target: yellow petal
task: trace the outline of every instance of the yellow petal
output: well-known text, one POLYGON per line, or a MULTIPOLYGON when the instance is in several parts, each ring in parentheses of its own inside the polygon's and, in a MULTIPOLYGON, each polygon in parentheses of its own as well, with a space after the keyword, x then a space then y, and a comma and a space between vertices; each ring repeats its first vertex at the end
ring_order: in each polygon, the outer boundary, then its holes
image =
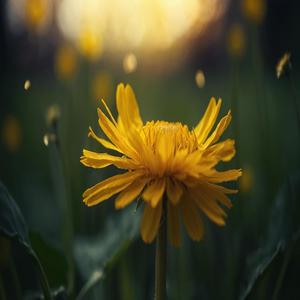
POLYGON ((212 97, 204 115, 198 124, 195 128, 195 133, 198 139, 198 143, 201 144, 205 141, 212 128, 214 125, 218 115, 221 105, 222 101, 223 100, 219 99, 217 104, 215 98, 212 97))
POLYGON ((168 179, 167 182, 167 193, 168 199, 173 203, 171 204, 176 205, 179 201, 182 195, 183 191, 183 190, 180 184, 175 180, 168 179))
POLYGON ((168 232, 169 238, 173 246, 177 247, 180 246, 181 241, 180 230, 180 226, 179 213, 178 206, 175 206, 170 203, 170 201, 168 201, 168 210, 167 214, 168 224, 168 232))
POLYGON ((161 200, 155 208, 154 208, 150 206, 150 205, 146 203, 145 206, 141 224, 141 234, 142 238, 145 243, 151 243, 154 239, 156 236, 160 225, 162 210, 162 202, 161 200))
POLYGON ((232 181, 237 180, 242 174, 242 173, 241 169, 232 169, 230 170, 219 172, 215 170, 212 170, 207 176, 208 180, 213 183, 218 183, 232 181))
POLYGON ((119 84, 117 88, 117 94, 116 99, 117 109, 119 114, 120 120, 119 122, 121 123, 125 130, 130 130, 133 126, 138 128, 142 127, 143 123, 141 119, 138 105, 136 99, 135 95, 130 85, 126 85, 126 87, 125 88, 123 84, 119 84))
POLYGON ((191 192, 190 194, 193 199, 197 205, 207 216, 209 218, 215 223, 220 226, 224 226, 225 224, 224 218, 226 214, 218 205, 212 197, 206 193, 205 193, 203 189, 200 190, 191 192))
POLYGON ((199 217, 198 209, 192 200, 192 199, 188 198, 184 198, 180 203, 181 210, 183 218, 183 221, 188 234, 191 238, 193 240, 198 241, 202 239, 204 234, 204 229, 203 222, 200 216, 199 217))
POLYGON ((98 153, 90 151, 84 149, 83 151, 83 155, 81 158, 81 163, 88 167, 97 168, 103 168, 112 164, 119 168, 124 169, 133 169, 137 166, 133 163, 133 161, 125 157, 118 157, 104 153, 98 153))
POLYGON ((165 190, 165 179, 163 178, 161 179, 157 179, 152 181, 145 190, 143 194, 143 197, 146 202, 150 203, 150 204, 153 208, 157 206, 158 203, 162 202, 161 200, 164 192, 165 190))
POLYGON ((227 128, 229 125, 231 121, 231 112, 229 111, 227 115, 223 117, 212 134, 210 136, 205 142, 204 146, 205 148, 213 144, 218 141, 221 136, 227 128))
POLYGON ((106 148, 109 149, 117 151, 121 153, 122 153, 120 149, 119 149, 114 145, 108 141, 104 139, 98 137, 94 132, 90 126, 89 128, 89 132, 88 136, 93 138, 102 145, 106 148))
POLYGON ((109 198, 115 194, 123 190, 129 186, 132 182, 143 175, 140 171, 133 171, 113 176, 105 180, 86 190, 83 194, 84 199, 83 201, 89 206, 95 205, 109 198))
POLYGON ((129 157, 137 157, 137 156, 134 150, 128 143, 125 136, 121 134, 117 127, 112 123, 100 109, 98 109, 99 120, 99 124, 101 128, 105 134, 117 148, 118 148, 125 154, 129 157))
POLYGON ((142 191, 144 187, 147 182, 147 179, 144 178, 144 179, 137 180, 133 183, 127 188, 119 194, 115 201, 115 205, 116 209, 120 209, 123 208, 129 204, 139 196, 142 191))
POLYGON ((217 158, 219 162, 219 160, 225 161, 230 161, 234 156, 236 152, 235 149, 235 141, 231 139, 228 139, 224 141, 216 144, 207 148, 206 152, 205 150, 205 155, 210 155, 217 158))

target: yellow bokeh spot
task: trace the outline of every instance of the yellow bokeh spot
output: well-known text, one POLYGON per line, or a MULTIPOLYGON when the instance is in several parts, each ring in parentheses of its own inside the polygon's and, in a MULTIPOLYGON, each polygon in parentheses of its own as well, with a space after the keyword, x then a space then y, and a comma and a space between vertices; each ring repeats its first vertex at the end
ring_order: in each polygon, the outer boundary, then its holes
POLYGON ((75 51, 73 47, 69 45, 62 45, 57 51, 55 58, 55 70, 57 75, 59 79, 63 80, 67 80, 72 78, 76 72, 77 70, 77 56, 75 51))
POLYGON ((245 31, 241 24, 235 23, 237 24, 232 24, 230 28, 229 29, 227 40, 227 47, 229 55, 233 56, 234 57, 241 57, 244 55, 246 43, 245 31))
POLYGON ((113 88, 113 82, 111 77, 109 73, 103 71, 96 74, 96 75, 92 81, 91 90, 93 99, 97 100, 101 99, 105 99, 108 103, 111 96, 113 88))
POLYGON ((195 80, 196 84, 199 88, 203 88, 205 85, 205 81, 206 83, 204 72, 202 70, 198 70, 195 75, 195 80))
POLYGON ((138 64, 136 55, 133 53, 129 53, 125 55, 123 59, 123 68, 125 73, 130 74, 128 73, 133 73, 136 69, 138 64))
POLYGON ((31 84, 30 80, 26 80, 24 83, 24 88, 26 91, 30 89, 31 85, 31 84))
POLYGON ((102 37, 89 27, 87 27, 82 30, 79 36, 78 44, 78 48, 81 54, 88 59, 92 61, 94 61, 98 60, 101 56, 103 52, 103 44, 102 37))
POLYGON ((4 120, 2 130, 2 136, 3 144, 6 146, 7 150, 13 153, 18 151, 19 148, 21 143, 21 128, 18 120, 15 116, 11 115, 8 115, 4 120))
POLYGON ((263 21, 266 11, 266 0, 243 0, 242 3, 242 11, 245 17, 245 18, 254 23, 259 24, 263 21))
POLYGON ((25 21, 29 28, 32 29, 36 29, 43 25, 44 22, 46 17, 48 5, 47 7, 47 1, 45 0, 26 0, 25 5, 25 21))
POLYGON ((254 180, 253 171, 251 167, 245 167, 247 168, 243 168, 243 176, 240 177, 239 182, 239 190, 244 194, 248 194, 251 190, 253 186, 254 180))

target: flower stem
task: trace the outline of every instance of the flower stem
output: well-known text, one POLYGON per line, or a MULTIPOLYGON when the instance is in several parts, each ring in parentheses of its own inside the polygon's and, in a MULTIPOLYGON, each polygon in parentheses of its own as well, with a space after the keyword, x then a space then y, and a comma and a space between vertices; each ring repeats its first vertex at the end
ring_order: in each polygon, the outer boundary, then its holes
MULTIPOLYGON (((162 218, 156 242, 156 249, 155 272, 155 295, 154 300, 166 300, 166 277, 167 255, 167 239, 166 208, 165 204, 163 208, 162 218)), ((167 199, 163 199, 164 205, 167 199)))

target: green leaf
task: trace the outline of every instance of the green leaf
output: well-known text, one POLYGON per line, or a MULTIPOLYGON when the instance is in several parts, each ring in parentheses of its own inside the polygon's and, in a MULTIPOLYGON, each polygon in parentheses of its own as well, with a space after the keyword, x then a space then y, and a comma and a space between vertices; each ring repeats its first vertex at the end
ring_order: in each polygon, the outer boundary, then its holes
POLYGON ((0 234, 10 238, 16 240, 20 243, 30 252, 32 251, 28 234, 27 226, 26 225, 22 214, 19 208, 12 197, 10 195, 4 185, 0 181, 0 234))
POLYGON ((35 232, 29 232, 32 247, 38 256, 45 271, 48 279, 51 286, 58 286, 66 284, 67 268, 67 263, 66 259, 60 251, 44 239, 43 239, 41 235, 35 232))
POLYGON ((14 200, 10 195, 4 185, 0 181, 0 235, 2 235, 9 238, 18 244, 22 246, 25 251, 30 255, 38 273, 40 281, 42 286, 44 297, 48 300, 53 299, 51 294, 46 276, 38 258, 31 245, 28 235, 28 230, 22 214, 19 208, 14 200))
POLYGON ((84 237, 78 238, 75 242, 75 246, 74 250, 75 254, 75 258, 81 275, 86 282, 77 299, 83 299, 84 295, 100 280, 104 277, 105 273, 113 266, 124 251, 126 251, 132 241, 138 236, 139 230, 140 216, 139 212, 134 213, 133 211, 127 209, 121 212, 116 212, 113 217, 111 217, 107 220, 105 228, 102 233, 95 237, 88 238, 84 237))
POLYGON ((300 204, 299 198, 300 194, 300 174, 299 172, 292 176, 289 176, 279 192, 275 200, 274 205, 271 211, 271 215, 267 232, 261 246, 255 254, 249 258, 247 265, 247 269, 246 273, 248 276, 246 285, 242 292, 240 299, 243 300, 247 298, 253 291, 258 282, 263 276, 281 251, 285 251, 289 245, 299 239, 300 235, 300 226, 299 222, 300 204))

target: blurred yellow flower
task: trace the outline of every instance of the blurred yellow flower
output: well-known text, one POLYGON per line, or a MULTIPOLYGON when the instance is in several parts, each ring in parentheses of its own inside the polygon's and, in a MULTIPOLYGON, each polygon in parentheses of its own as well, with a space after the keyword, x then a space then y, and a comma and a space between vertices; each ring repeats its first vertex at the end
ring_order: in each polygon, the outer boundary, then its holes
POLYGON ((239 180, 239 187, 240 191, 244 194, 248 194, 251 190, 252 189, 254 180, 253 171, 251 167, 247 167, 243 169, 243 175, 239 180))
POLYGON ((112 79, 109 73, 103 71, 96 74, 96 75, 92 81, 91 89, 92 91, 93 99, 97 100, 102 98, 106 99, 110 99, 112 92, 113 88, 113 84, 112 79))
POLYGON ((221 161, 230 161, 235 154, 234 140, 230 139, 220 142, 219 139, 228 126, 231 120, 230 110, 220 121, 213 131, 222 101, 212 98, 203 117, 192 131, 181 122, 152 121, 144 123, 141 118, 138 105, 132 88, 128 85, 119 84, 117 89, 116 104, 119 118, 115 119, 104 101, 103 102, 106 111, 98 109, 99 125, 108 139, 99 138, 90 127, 89 135, 106 148, 122 155, 117 156, 106 153, 97 153, 84 149, 80 161, 86 166, 94 168, 102 168, 113 165, 127 172, 113 176, 86 190, 83 195, 85 205, 92 206, 100 203, 116 194, 115 207, 121 209, 128 205, 141 195, 145 205, 141 226, 141 235, 144 242, 149 243, 156 237, 163 213, 167 215, 169 237, 173 245, 180 245, 180 214, 190 238, 197 241, 203 238, 204 230, 203 221, 199 214, 199 209, 215 223, 221 226, 225 225, 226 214, 222 206, 229 208, 233 205, 226 194, 232 194, 238 191, 222 187, 219 183, 236 180, 241 174, 241 169, 235 169, 218 172, 215 167, 221 161))
POLYGON ((58 49, 55 56, 55 70, 57 75, 59 79, 63 80, 67 80, 72 79, 77 70, 77 57, 76 52, 72 46, 68 45, 63 45, 58 48, 58 49))
POLYGON ((246 43, 245 31, 241 24, 235 23, 234 25, 233 23, 229 29, 227 40, 227 47, 229 55, 233 57, 241 57, 244 55, 246 43))
POLYGON ((242 11, 245 17, 245 18, 254 23, 259 24, 263 21, 266 11, 266 0, 242 0, 242 11))
POLYGON ((47 0, 26 0, 25 5, 25 21, 27 25, 30 29, 37 29, 42 26, 44 24, 47 13, 48 6, 47 4, 47 0))
POLYGON ((7 147, 8 151, 13 152, 17 152, 20 146, 21 142, 21 128, 18 120, 15 116, 11 115, 9 115, 4 119, 2 131, 2 136, 3 144, 7 147))
POLYGON ((276 67, 276 73, 278 80, 290 67, 291 69, 291 65, 290 58, 291 56, 289 52, 286 52, 280 59, 277 64, 276 67))
POLYGON ((91 61, 94 61, 98 60, 101 56, 103 52, 103 45, 101 36, 95 32, 92 28, 88 27, 84 27, 79 36, 78 45, 79 50, 82 55, 91 61))

